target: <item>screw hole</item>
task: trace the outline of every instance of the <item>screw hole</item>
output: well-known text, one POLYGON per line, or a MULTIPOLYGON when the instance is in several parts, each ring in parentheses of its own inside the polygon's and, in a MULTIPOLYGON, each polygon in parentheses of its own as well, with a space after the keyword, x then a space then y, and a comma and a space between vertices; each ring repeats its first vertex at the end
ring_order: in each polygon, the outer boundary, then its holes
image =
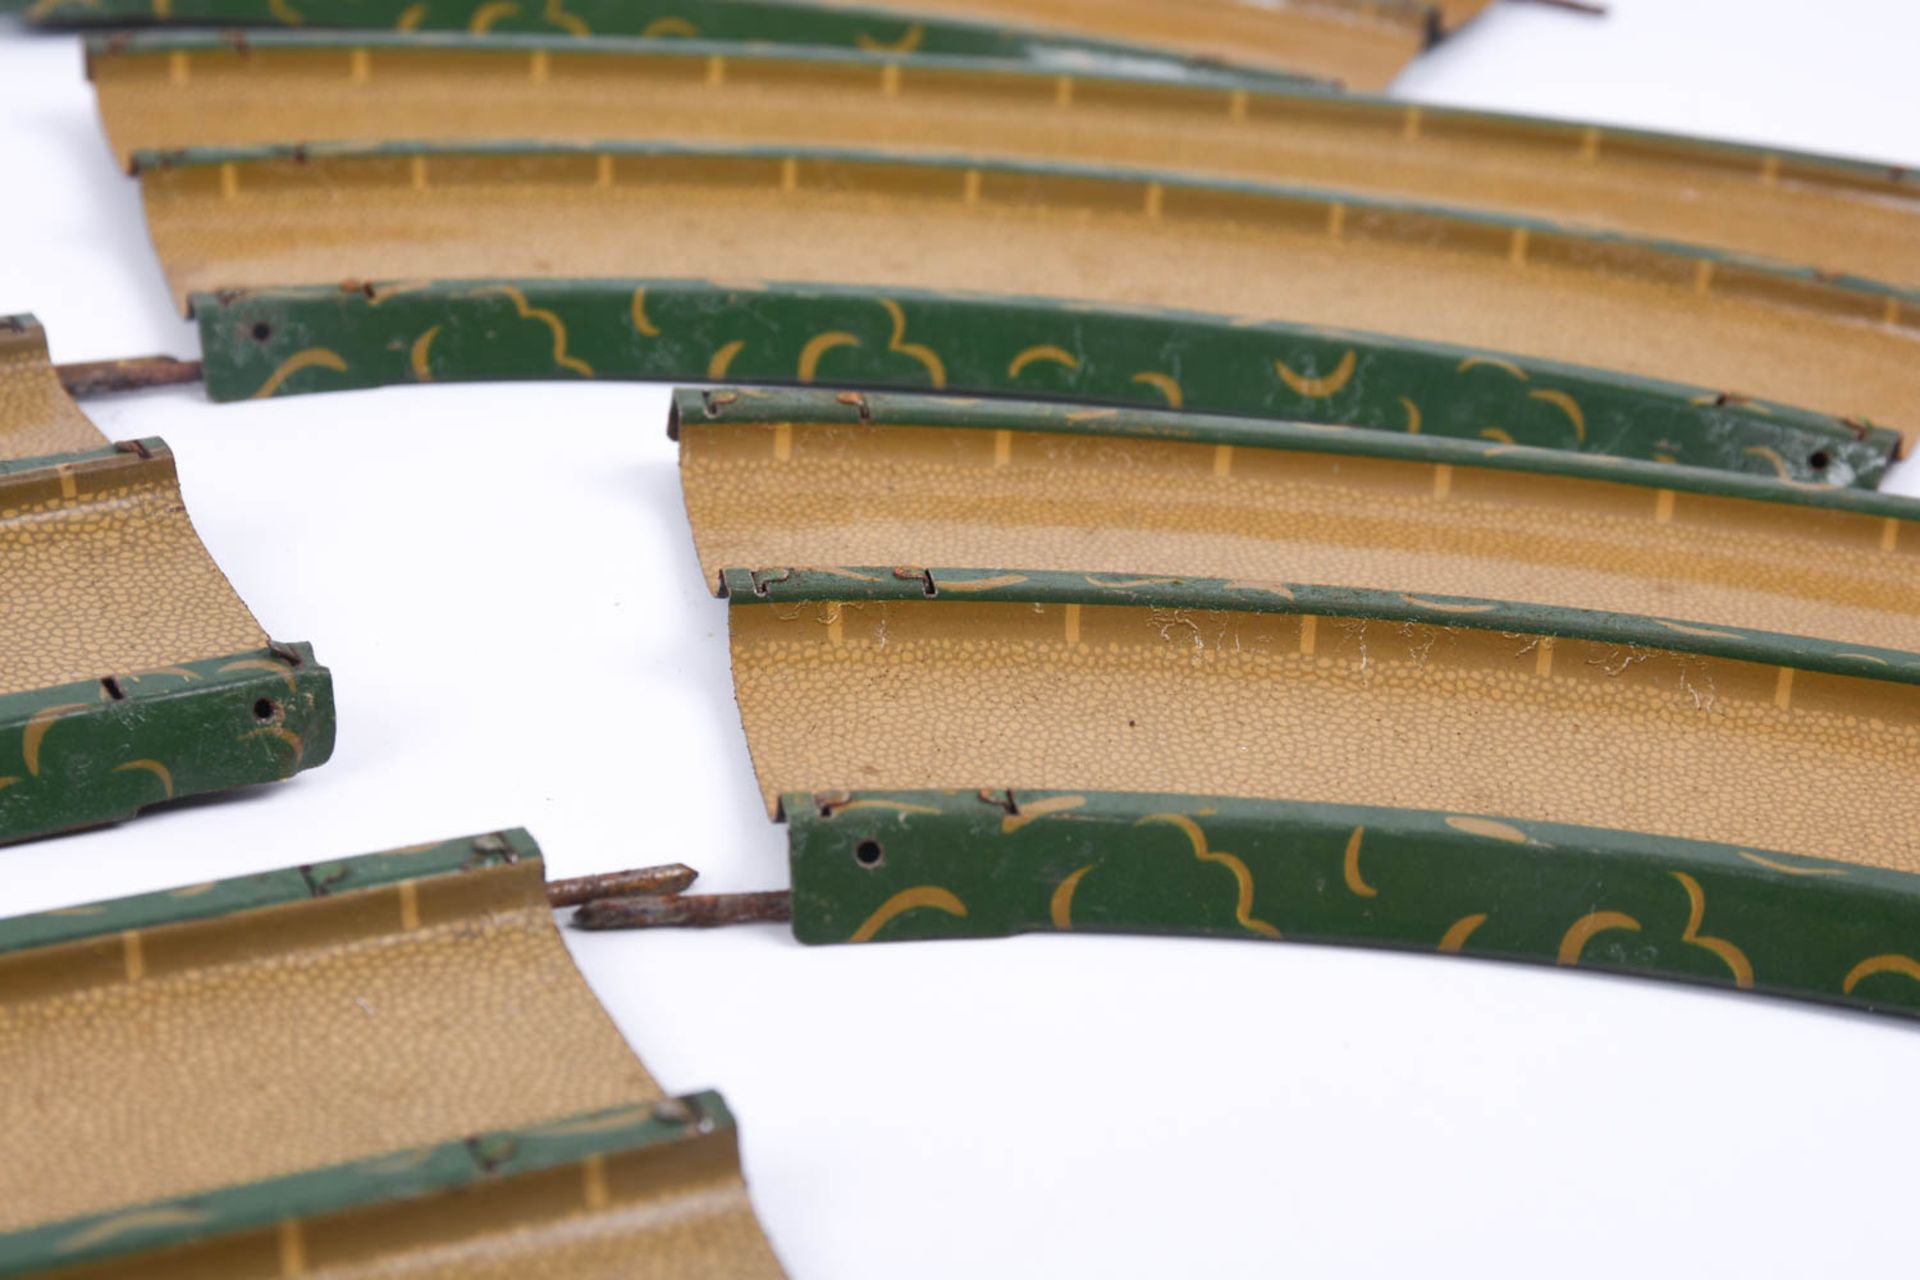
POLYGON ((254 324, 251 329, 251 334, 255 341, 264 343, 271 338, 273 331, 272 327, 269 323, 262 321, 254 324))
POLYGON ((1817 470, 1824 470, 1831 464, 1831 456, 1825 449, 1814 452, 1810 457, 1809 462, 1811 467, 1817 470))
POLYGON ((880 843, 872 839, 864 839, 857 844, 854 854, 856 861, 862 866, 869 869, 877 868, 884 862, 884 852, 880 843))
POLYGON ((278 707, 272 699, 262 698, 254 702, 253 711, 256 720, 264 722, 274 720, 278 713, 278 707))

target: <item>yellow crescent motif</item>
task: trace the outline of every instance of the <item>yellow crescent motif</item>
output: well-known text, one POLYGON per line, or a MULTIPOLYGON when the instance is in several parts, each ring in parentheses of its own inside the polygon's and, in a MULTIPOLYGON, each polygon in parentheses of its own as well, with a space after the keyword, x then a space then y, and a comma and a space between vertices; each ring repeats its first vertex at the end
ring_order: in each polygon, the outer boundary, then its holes
POLYGON ((1177 381, 1167 374, 1149 371, 1137 373, 1130 378, 1133 383, 1147 385, 1160 392, 1171 408, 1178 409, 1183 407, 1184 400, 1182 391, 1177 381))
POLYGON ((1482 438, 1494 441, 1498 443, 1511 445, 1517 443, 1511 434, 1499 428, 1484 428, 1478 434, 1482 438))
POLYGON ((1231 581, 1224 584, 1224 589, 1231 591, 1255 591, 1276 596, 1288 600, 1296 599, 1295 593, 1284 585, 1254 582, 1231 581))
POLYGON ((815 336, 804 346, 799 359, 797 372, 798 380, 804 384, 814 383, 819 362, 828 351, 843 347, 858 347, 860 343, 858 338, 851 334, 839 331, 832 331, 815 336))
POLYGON ((268 7, 271 13, 283 23, 294 26, 303 25, 305 18, 285 0, 269 0, 268 7))
POLYGON ((1488 913, 1478 913, 1463 917, 1451 925, 1442 936, 1437 948, 1439 952, 1447 954, 1458 954, 1472 934, 1489 918, 1488 913))
POLYGON ((1584 444, 1586 440, 1586 424, 1583 411, 1572 396, 1562 391, 1554 390, 1537 390, 1529 393, 1530 398, 1551 404, 1563 411, 1573 424, 1577 441, 1584 444))
POLYGON ((240 736, 242 741, 256 737, 265 736, 272 737, 291 747, 294 753, 293 765, 297 769, 304 755, 304 745, 300 736, 280 726, 268 726, 253 730, 240 736))
POLYGON ((1086 804, 1085 796, 1061 796, 1022 805, 1019 814, 1010 814, 1001 820, 1001 831, 1003 835, 1010 834, 1035 821, 1048 816, 1081 808, 1086 804))
POLYGON ((1905 955, 1887 954, 1867 959, 1855 966, 1847 975, 1843 983, 1843 993, 1851 995, 1858 984, 1868 978, 1883 973, 1896 973, 1920 982, 1920 963, 1905 955))
POLYGON ((1789 865, 1747 850, 1737 850, 1738 855, 1745 860, 1768 869, 1787 874, 1805 876, 1843 876, 1847 872, 1841 867, 1801 867, 1789 865))
POLYGON ((947 376, 943 361, 930 347, 921 344, 904 342, 907 324, 903 311, 896 302, 888 299, 880 299, 880 305, 887 311, 892 323, 892 334, 889 344, 889 351, 909 356, 919 361, 928 371, 934 389, 945 388, 947 376))
POLYGON ((487 33, 501 18, 513 16, 519 11, 519 6, 509 0, 494 0, 476 10, 469 24, 468 31, 473 34, 487 33))
POLYGON ((161 781, 164 789, 165 798, 170 799, 174 796, 174 784, 169 770, 162 763, 149 759, 139 759, 116 766, 113 771, 117 773, 132 770, 141 770, 151 773, 161 781))
POLYGON ((1136 822, 1136 826, 1152 823, 1163 823, 1175 826, 1185 834, 1192 845, 1195 856, 1200 860, 1225 866, 1235 877, 1238 891, 1235 912, 1237 922, 1250 931, 1275 939, 1281 936, 1278 930, 1269 923, 1250 916, 1255 889, 1252 876, 1242 860, 1228 852, 1209 850, 1204 833, 1197 823, 1184 815, 1167 813, 1150 815, 1136 822))
POLYGON ((1528 374, 1512 362, 1492 357, 1472 356, 1461 361, 1456 369, 1456 373, 1463 374, 1476 367, 1490 367, 1507 373, 1521 381, 1528 381, 1528 374))
POLYGON ((259 670, 273 674, 281 678, 290 690, 297 689, 297 682, 291 671, 283 665, 264 659, 245 659, 222 665, 218 670, 222 673, 241 670, 259 670))
POLYGON ((886 924, 901 914, 918 909, 936 909, 961 918, 968 917, 967 907, 953 893, 937 886, 925 885, 900 891, 879 907, 856 931, 848 941, 855 943, 870 942, 886 924))
POLYGON ((944 592, 956 592, 963 593, 989 590, 1023 584, 1028 580, 1025 575, 1009 574, 990 578, 962 580, 954 580, 943 577, 937 584, 937 589, 944 592))
POLYGON ((1364 835, 1364 826, 1353 831, 1346 845, 1343 860, 1343 876, 1348 889, 1357 896, 1371 898, 1378 896, 1378 890, 1364 882, 1359 865, 1359 855, 1364 835))
POLYGON ((202 896, 219 886, 216 880, 195 885, 184 887, 170 891, 167 896, 174 898, 189 898, 202 896))
POLYGON ((1699 930, 1704 918, 1705 898, 1702 888, 1694 878, 1683 872, 1673 872, 1674 879, 1678 880, 1688 895, 1690 909, 1688 922, 1682 934, 1683 942, 1712 952, 1729 968, 1739 989, 1750 989, 1753 984, 1753 970, 1747 957, 1738 946, 1722 938, 1700 935, 1699 930))
POLYGON ((739 355, 746 345, 745 340, 737 340, 727 344, 715 352, 708 364, 707 374, 709 379, 717 381, 725 378, 734 359, 739 355))
POLYGON ((592 34, 587 23, 575 15, 566 12, 561 0, 546 0, 542 15, 550 24, 560 27, 578 38, 592 34))
POLYGON ((1346 387, 1357 369, 1357 353, 1350 349, 1341 359, 1331 374, 1318 378, 1298 374, 1285 363, 1277 360, 1273 362, 1275 369, 1287 386, 1297 394, 1309 398, 1325 398, 1335 395, 1346 387))
POLYGON ((1601 932, 1618 929, 1638 932, 1642 926, 1635 919, 1620 912, 1596 911, 1580 918, 1568 929, 1559 946, 1557 959, 1560 965, 1578 965, 1581 954, 1590 939, 1601 932))
POLYGON ((586 362, 567 355, 568 334, 564 324, 552 310, 532 308, 521 290, 513 285, 497 285, 474 290, 471 296, 483 296, 497 294, 509 298, 521 318, 535 320, 547 326, 553 337, 553 361, 558 366, 588 378, 594 377, 594 370, 586 362))
POLYGON ((107 1242, 127 1233, 151 1228, 193 1225, 206 1221, 208 1214, 206 1210, 180 1206, 164 1206, 155 1208, 135 1210, 97 1222, 62 1240, 56 1250, 61 1253, 71 1253, 107 1242))
POLYGON ((1050 899, 1050 918, 1054 928, 1063 931, 1072 930, 1071 907, 1073 897, 1080 881, 1095 865, 1089 864, 1072 872, 1057 885, 1050 899))
POLYGON ((1081 365, 1076 356, 1057 346, 1042 345, 1028 348, 1015 357, 1008 367, 1008 378, 1018 378, 1031 365, 1041 362, 1053 363, 1077 372, 1081 365))
POLYGON ((410 355, 410 362, 413 374, 421 382, 433 382, 428 360, 431 344, 443 326, 435 325, 426 330, 411 346, 410 355))
POLYGON ((294 375, 308 368, 323 367, 339 372, 346 372, 349 367, 345 359, 335 352, 324 348, 309 348, 293 355, 279 365, 273 373, 250 398, 258 400, 271 397, 294 375))
POLYGON ((46 708, 33 714, 27 722, 22 735, 22 748, 25 765, 29 776, 38 776, 43 741, 54 722, 68 715, 89 709, 85 704, 64 704, 46 708))
POLYGON ((633 326, 637 332, 644 336, 653 337, 659 336, 660 331, 647 317, 645 309, 645 286, 635 288, 631 302, 631 315, 633 326))
POLYGON ((919 23, 909 27, 903 36, 891 44, 879 41, 862 33, 856 33, 856 44, 861 50, 870 52, 911 53, 919 48, 924 36, 924 29, 919 23))
POLYGON ((403 11, 396 23, 396 29, 402 31, 414 31, 418 29, 425 18, 427 13, 427 5, 423 3, 415 3, 403 11))
POLYGON ((17 776, 8 776, 6 777, 0 777, 0 790, 3 790, 20 782, 22 780, 17 776))
POLYGON ((699 33, 697 28, 685 19, 674 17, 666 17, 653 21, 640 33, 642 38, 653 38, 676 37, 696 38, 699 33))
POLYGON ((1764 446, 1752 446, 1743 449, 1742 453, 1747 456, 1757 457, 1767 462, 1775 471, 1778 478, 1785 479, 1792 478, 1790 469, 1782 456, 1774 449, 1764 446))
POLYGON ((1418 406, 1409 398, 1401 397, 1399 401, 1407 416, 1407 424, 1405 430, 1410 434, 1419 434, 1422 426, 1422 415, 1418 406))

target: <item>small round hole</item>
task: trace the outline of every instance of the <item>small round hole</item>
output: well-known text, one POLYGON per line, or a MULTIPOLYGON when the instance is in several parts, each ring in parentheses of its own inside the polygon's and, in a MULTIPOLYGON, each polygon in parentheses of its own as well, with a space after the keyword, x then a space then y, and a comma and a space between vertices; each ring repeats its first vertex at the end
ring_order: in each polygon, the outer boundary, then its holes
POLYGON ((1817 470, 1824 470, 1831 464, 1831 455, 1825 450, 1820 450, 1813 453, 1809 459, 1810 466, 1817 470))
POLYGON ((254 324, 251 329, 251 335, 256 341, 264 343, 271 338, 273 331, 272 326, 266 322, 262 321, 254 324))
POLYGON ((857 844, 854 855, 857 862, 864 867, 871 869, 880 866, 884 859, 883 848, 877 840, 865 839, 857 844))
POLYGON ((278 709, 274 701, 265 697, 256 701, 253 707, 253 714, 257 720, 264 722, 273 720, 277 715, 278 709))

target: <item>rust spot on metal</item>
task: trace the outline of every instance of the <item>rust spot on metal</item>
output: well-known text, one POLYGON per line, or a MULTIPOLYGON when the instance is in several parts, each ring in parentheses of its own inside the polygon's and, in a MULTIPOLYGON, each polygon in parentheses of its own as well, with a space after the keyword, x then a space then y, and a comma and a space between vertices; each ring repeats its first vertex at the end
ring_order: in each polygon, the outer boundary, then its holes
POLYGON ((62 385, 69 394, 77 398, 100 394, 134 391, 160 386, 181 385, 200 381, 204 375, 201 361, 182 360, 169 356, 150 356, 127 359, 63 364, 55 367, 62 385))
POLYGON ((864 425, 872 425, 873 416, 871 407, 865 396, 856 392, 843 392, 838 394, 836 398, 839 403, 854 408, 864 425))
POLYGON ((647 895, 678 895, 691 886, 699 873, 682 863, 654 867, 617 871, 549 882, 546 887, 547 901, 552 908, 574 907, 602 899, 647 895))
POLYGON ((711 928, 737 924, 785 922, 792 919, 791 893, 784 890, 724 895, 688 896, 643 896, 602 899, 585 904, 577 910, 571 922, 577 927, 592 931, 669 927, 686 928, 711 928))

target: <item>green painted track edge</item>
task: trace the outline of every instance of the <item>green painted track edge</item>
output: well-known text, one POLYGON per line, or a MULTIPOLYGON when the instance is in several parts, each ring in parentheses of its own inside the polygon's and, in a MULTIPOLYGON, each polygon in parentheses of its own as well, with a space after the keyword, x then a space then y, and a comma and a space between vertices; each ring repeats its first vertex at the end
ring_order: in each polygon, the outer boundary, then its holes
POLYGON ((1539 360, 1511 360, 1468 348, 1168 309, 1084 306, 1038 298, 782 284, 742 287, 693 280, 518 280, 294 286, 195 294, 189 308, 198 322, 208 394, 217 401, 439 381, 622 377, 668 381, 709 380, 726 348, 722 379, 784 385, 802 382, 801 351, 816 334, 845 329, 858 339, 819 360, 818 377, 835 385, 977 394, 1164 409, 1164 393, 1135 374, 1143 368, 1182 370, 1189 412, 1353 425, 1406 435, 1413 423, 1406 405, 1418 402, 1429 435, 1468 436, 1496 422, 1524 443, 1870 488, 1883 477, 1900 445, 1899 433, 1783 406, 1730 398, 1715 391, 1539 360), (1355 361, 1341 388, 1323 397, 1287 384, 1275 366, 1283 362, 1303 376, 1338 374, 1350 351, 1355 361), (516 312, 514 293, 563 324, 572 357, 558 361, 552 330, 516 312), (1050 344, 1079 352, 1070 370, 1055 359, 1015 371, 1023 350, 1050 344), (1561 409, 1535 392, 1566 391, 1584 406, 1584 441, 1561 409), (900 342, 937 343, 940 378, 900 342), (642 290, 650 320, 633 303, 642 290))
MULTIPOLYGON (((519 32, 565 31, 570 37, 642 36, 663 19, 690 29, 656 34, 664 42, 703 33, 687 21, 689 14, 704 22, 707 39, 748 40, 769 44, 855 48, 888 47, 898 41, 924 53, 1023 59, 1067 71, 1105 64, 1160 69, 1176 74, 1189 68, 1224 68, 1222 60, 1169 52, 1132 43, 954 17, 848 5, 765 0, 557 0, 544 6, 492 14, 487 38, 510 38, 519 32)), ((408 0, 362 0, 348 5, 332 0, 298 0, 297 7, 266 0, 170 0, 167 18, 157 18, 153 0, 9 0, 42 26, 82 29, 209 26, 270 29, 289 26, 286 11, 298 12, 299 24, 319 29, 393 32, 417 13, 419 24, 409 31, 465 31, 487 6, 482 0, 420 6, 408 0)), ((1285 84, 1313 83, 1337 89, 1337 81, 1305 72, 1235 65, 1235 74, 1285 84)))
POLYGON ((1920 1017, 1920 967, 1912 941, 1920 932, 1920 875, 1774 852, 1601 829, 1433 812, 1178 795, 984 791, 786 795, 796 937, 806 943, 995 937, 1057 928, 1061 915, 1076 930, 1259 939, 1265 937, 1550 963, 1715 986, 1920 1017))
POLYGON ((921 427, 1129 438, 1371 458, 1555 476, 1843 512, 1902 521, 1920 520, 1920 500, 1855 488, 1782 483, 1739 473, 1492 442, 1198 414, 1120 409, 1096 417, 1070 404, 1017 400, 969 401, 947 396, 887 393, 864 394, 850 402, 843 393, 811 388, 766 390, 718 387, 675 390, 668 435, 676 440, 702 427, 801 422, 886 427, 921 427))
POLYGON ((859 602, 933 599, 959 603, 1060 604, 1355 618, 1561 638, 1710 657, 1903 685, 1920 685, 1920 653, 1847 645, 1821 639, 1566 607, 1294 583, 1261 584, 1217 579, 1131 578, 1121 575, 1003 569, 849 566, 832 568, 730 568, 722 572, 722 588, 732 608, 748 608, 825 601, 859 602))
POLYGON ((273 1227, 283 1221, 311 1220, 376 1205, 395 1205, 581 1163, 591 1158, 622 1155, 697 1141, 737 1142, 734 1119, 719 1093, 701 1092, 679 1099, 685 1109, 663 1113, 648 1105, 610 1109, 557 1119, 545 1125, 476 1135, 448 1143, 399 1150, 363 1160, 180 1198, 121 1208, 0 1236, 0 1277, 25 1276, 49 1269, 130 1256, 273 1227))
POLYGON ((270 648, 181 663, 162 672, 110 673, 98 679, 0 696, 0 845, 123 820, 156 803, 280 780, 327 762, 335 744, 335 709, 331 674, 306 644, 278 644, 270 648))
POLYGON ((146 929, 212 919, 250 911, 467 872, 487 867, 541 861, 541 850, 525 830, 513 829, 444 841, 417 848, 336 859, 218 881, 183 895, 177 888, 0 920, 0 955, 112 936, 131 929, 146 929))
MULTIPOLYGON (((175 52, 327 51, 348 52, 356 49, 424 52, 494 53, 518 57, 536 51, 573 55, 678 58, 722 57, 727 59, 877 70, 888 66, 993 73, 1054 81, 1066 74, 1073 79, 1158 86, 1244 90, 1256 96, 1296 97, 1321 102, 1333 94, 1328 82, 1302 76, 1298 82, 1219 63, 1178 64, 1143 74, 1098 61, 1070 69, 1020 58, 913 53, 687 38, 666 39, 619 35, 572 36, 519 33, 473 35, 448 31, 401 33, 378 31, 248 31, 244 33, 159 29, 85 35, 86 58, 156 57, 175 52)), ((1341 101, 1389 102, 1341 94, 1341 101)))

